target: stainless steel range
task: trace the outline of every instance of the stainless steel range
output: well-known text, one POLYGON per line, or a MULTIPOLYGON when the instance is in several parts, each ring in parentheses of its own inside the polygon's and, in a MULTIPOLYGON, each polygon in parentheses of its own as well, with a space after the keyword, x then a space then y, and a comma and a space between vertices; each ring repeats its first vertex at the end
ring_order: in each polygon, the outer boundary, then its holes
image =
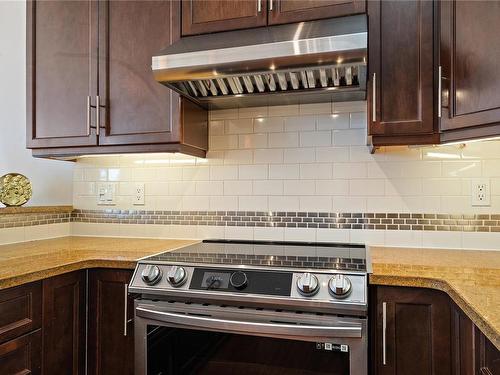
POLYGON ((139 295, 135 302, 135 334, 136 374, 304 374, 367 374, 367 336, 367 275, 370 270, 370 260, 364 245, 326 243, 266 242, 207 240, 201 243, 145 258, 138 262, 129 291, 139 295))

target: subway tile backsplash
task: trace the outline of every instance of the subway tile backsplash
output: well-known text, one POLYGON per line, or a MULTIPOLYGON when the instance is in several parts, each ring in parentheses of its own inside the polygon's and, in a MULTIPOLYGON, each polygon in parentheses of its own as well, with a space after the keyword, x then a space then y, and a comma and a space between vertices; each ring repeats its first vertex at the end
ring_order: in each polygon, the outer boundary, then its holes
MULTIPOLYGON (((290 106, 247 108, 210 112, 210 150, 205 160, 181 155, 157 154, 81 158, 77 163, 74 172, 74 207, 82 212, 99 212, 107 209, 155 212, 198 212, 211 211, 276 213, 346 214, 365 215, 373 214, 388 215, 418 214, 433 215, 492 215, 500 213, 500 142, 472 143, 463 148, 459 145, 434 147, 392 147, 370 154, 366 145, 366 102, 349 102, 290 106), (491 207, 471 207, 471 181, 475 178, 489 178, 491 186, 491 207), (104 181, 115 185, 116 197, 114 206, 98 206, 97 201, 97 186, 104 181), (144 206, 133 206, 134 187, 137 182, 145 183, 146 198, 144 206)), ((456 233, 460 231, 460 245, 474 247, 464 224, 419 223, 426 218, 415 218, 416 223, 396 222, 399 216, 386 223, 356 223, 346 228, 310 226, 303 227, 271 226, 222 228, 198 223, 182 224, 127 224, 109 221, 110 231, 99 230, 100 234, 155 236, 171 236, 200 238, 217 236, 230 238, 293 239, 328 241, 365 241, 369 243, 403 245, 456 245, 456 233), (455 237, 449 238, 447 231, 455 231, 455 237)), ((91 234, 88 229, 97 223, 78 220, 76 215, 73 222, 75 234, 91 234)), ((491 247, 491 237, 485 246, 478 242, 478 247, 491 247)), ((497 226, 486 224, 489 229, 497 226)))

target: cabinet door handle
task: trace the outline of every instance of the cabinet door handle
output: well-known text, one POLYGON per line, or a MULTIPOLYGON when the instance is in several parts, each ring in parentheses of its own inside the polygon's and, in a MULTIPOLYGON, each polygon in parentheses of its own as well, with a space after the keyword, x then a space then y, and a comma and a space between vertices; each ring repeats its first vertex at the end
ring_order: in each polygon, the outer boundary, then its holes
POLYGON ((91 96, 87 96, 87 109, 86 113, 87 115, 86 120, 87 132, 87 136, 90 136, 91 132, 91 96))
POLYGON ((382 365, 386 365, 387 361, 386 360, 386 340, 387 320, 387 306, 386 302, 383 302, 382 305, 382 365))
POLYGON ((372 86, 372 122, 376 122, 376 73, 373 73, 372 86))
POLYGON ((128 284, 124 284, 124 318, 123 335, 126 336, 127 336, 128 315, 128 284))
POLYGON ((438 117, 440 118, 442 115, 442 68, 440 65, 438 68, 438 117))
POLYGON ((273 11, 273 0, 270 0, 269 11, 273 11))
POLYGON ((260 13, 262 9, 262 0, 258 0, 257 3, 257 11, 260 13))
POLYGON ((99 136, 100 130, 100 97, 98 94, 96 97, 96 135, 99 136))

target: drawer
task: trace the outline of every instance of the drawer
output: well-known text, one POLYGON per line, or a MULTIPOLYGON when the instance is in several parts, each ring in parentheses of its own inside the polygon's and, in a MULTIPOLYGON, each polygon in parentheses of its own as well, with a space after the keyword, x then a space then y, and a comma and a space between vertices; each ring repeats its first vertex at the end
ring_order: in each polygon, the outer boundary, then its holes
POLYGON ((0 343, 13 339, 41 327, 41 281, 7 289, 0 291, 0 343))
POLYGON ((7 342, 0 344, 0 374, 4 375, 23 374, 29 374, 36 375, 41 373, 41 329, 30 333, 7 342))

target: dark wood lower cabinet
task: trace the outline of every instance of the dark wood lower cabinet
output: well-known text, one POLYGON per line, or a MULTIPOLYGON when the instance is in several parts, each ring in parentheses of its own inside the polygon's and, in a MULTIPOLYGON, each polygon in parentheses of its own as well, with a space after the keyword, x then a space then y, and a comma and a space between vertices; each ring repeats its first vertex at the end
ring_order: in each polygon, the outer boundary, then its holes
POLYGON ((39 329, 35 331, 6 342, 0 345, 0 374, 4 375, 19 374, 27 374, 36 375, 41 374, 41 330, 39 329))
POLYGON ((476 373, 483 375, 496 375, 500 374, 500 351, 476 328, 476 373))
POLYGON ((500 375, 500 352, 485 336, 468 317, 445 293, 435 290, 419 288, 384 286, 371 286, 370 295, 371 299, 370 303, 371 333, 370 341, 371 349, 371 373, 378 375, 395 374, 414 375, 500 375))
POLYGON ((493 375, 500 374, 500 352, 474 324, 460 308, 452 303, 452 350, 453 356, 452 360, 453 372, 454 375, 493 375))
POLYGON ((451 338, 450 301, 447 295, 438 291, 420 288, 412 288, 380 286, 373 288, 371 304, 374 308, 372 324, 374 328, 372 335, 373 373, 378 374, 389 374, 420 375, 424 374, 443 375, 451 375, 451 358, 452 354, 450 346, 451 338))
POLYGON ((456 305, 452 304, 452 364, 453 374, 458 375, 474 375, 476 372, 476 343, 477 329, 473 323, 456 305))
POLYGON ((42 291, 41 282, 36 282, 11 288, 0 292, 0 343, 8 341, 23 335, 31 331, 36 330, 41 327, 41 319, 42 291))
POLYGON ((42 317, 43 325, 43 373, 47 375, 52 374, 71 374, 76 375, 85 373, 86 316, 86 271, 76 271, 43 280, 43 313, 42 317))
MULTIPOLYGON (((20 326, 17 337, 4 336, 0 344, 0 375, 23 374, 84 374, 86 365, 88 374, 119 375, 134 374, 133 299, 127 292, 127 287, 132 275, 132 270, 106 269, 92 269, 59 275, 45 280, 0 291, 0 332, 15 332, 8 329, 9 325, 20 326), (87 363, 85 363, 85 350, 87 350, 87 363), (30 327, 30 332, 24 331, 30 327)), ((500 352, 445 293, 431 289, 370 285, 370 320, 371 373, 378 375, 396 374, 401 375, 500 375, 500 352)))
POLYGON ((89 271, 89 316, 93 317, 89 321, 88 360, 88 373, 105 375, 110 374, 134 374, 134 366, 133 309, 133 299, 128 296, 128 284, 132 276, 132 271, 112 269, 94 269, 89 271))

